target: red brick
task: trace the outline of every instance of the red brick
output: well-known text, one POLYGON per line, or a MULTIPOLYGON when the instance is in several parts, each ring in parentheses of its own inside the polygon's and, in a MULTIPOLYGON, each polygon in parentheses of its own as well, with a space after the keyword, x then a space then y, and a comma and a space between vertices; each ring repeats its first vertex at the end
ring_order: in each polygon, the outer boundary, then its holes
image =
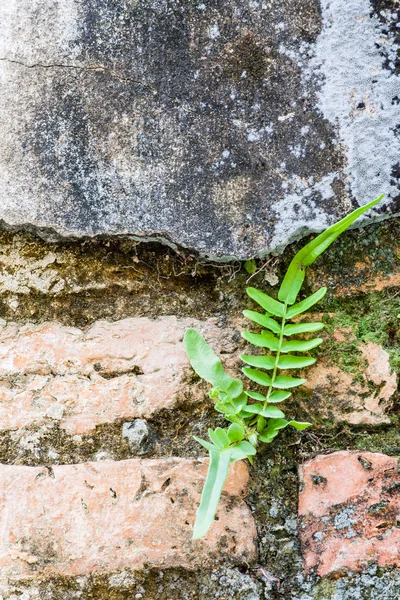
POLYGON ((301 489, 299 496, 299 522, 305 572, 315 571, 320 575, 335 575, 350 571, 361 571, 370 561, 375 562, 381 567, 400 566, 400 531, 397 526, 400 515, 400 477, 397 459, 379 453, 343 451, 324 456, 318 456, 300 467, 301 489))
MULTIPOLYGON (((174 317, 163 317, 158 319, 138 318, 125 319, 114 323, 99 322, 90 327, 86 332, 54 323, 20 327, 11 323, 0 332, 0 429, 18 428, 52 419, 58 420, 61 427, 72 433, 88 433, 101 423, 138 417, 148 417, 163 408, 170 408, 187 397, 194 401, 205 398, 196 386, 188 386, 186 381, 190 366, 182 342, 185 328, 196 326, 216 349, 231 353, 235 346, 231 341, 234 330, 217 328, 215 318, 203 323, 189 319, 178 320, 174 317)), ((233 357, 227 356, 228 366, 233 357)))
POLYGON ((191 542, 192 528, 206 469, 205 462, 171 458, 163 460, 145 460, 135 459, 117 462, 108 461, 67 466, 55 466, 50 470, 38 467, 12 466, 0 465, 0 487, 2 491, 0 506, 0 566, 2 579, 22 580, 46 577, 58 574, 66 576, 117 571, 124 568, 141 569, 145 566, 164 568, 180 566, 191 569, 204 565, 213 564, 218 557, 226 555, 240 562, 252 562, 256 555, 255 543, 256 531, 250 510, 241 498, 248 479, 247 467, 242 461, 232 465, 218 513, 218 520, 212 525, 206 540, 191 542))
MULTIPOLYGON (((388 413, 392 405, 394 395, 397 389, 397 378, 395 373, 391 370, 388 353, 378 344, 370 342, 357 345, 367 364, 366 368, 362 375, 362 381, 355 381, 352 373, 345 372, 338 366, 331 363, 330 359, 321 359, 312 367, 303 373, 307 381, 304 387, 318 397, 318 415, 323 418, 328 418, 337 422, 346 422, 355 425, 359 424, 378 425, 391 422, 388 413), (370 383, 374 384, 378 388, 371 391, 370 383)), ((354 340, 351 330, 342 329, 335 332, 334 337, 338 342, 354 340)))

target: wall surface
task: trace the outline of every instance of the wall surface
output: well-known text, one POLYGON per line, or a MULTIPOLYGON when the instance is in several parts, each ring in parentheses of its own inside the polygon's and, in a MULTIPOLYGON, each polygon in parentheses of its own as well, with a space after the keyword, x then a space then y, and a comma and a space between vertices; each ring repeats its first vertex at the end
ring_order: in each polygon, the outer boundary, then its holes
POLYGON ((138 0, 14 0, 1 3, 2 36, 0 42, 0 111, 2 126, 0 145, 0 217, 8 225, 33 226, 45 236, 64 235, 128 234, 192 248, 207 256, 247 258, 283 249, 290 241, 324 228, 353 208, 385 192, 386 200, 370 217, 399 212, 399 103, 397 3, 363 0, 228 1, 138 0))
POLYGON ((0 586, 0 600, 397 600, 400 596, 400 394, 400 253, 399 184, 399 5, 397 0, 256 0, 62 0, 8 0, 0 5, 0 586), (205 336, 232 375, 241 376, 240 354, 248 350, 240 332, 250 327, 241 311, 257 308, 244 291, 251 284, 274 296, 293 254, 316 232, 383 191, 387 197, 368 220, 342 235, 308 270, 302 294, 306 296, 325 284, 329 290, 309 319, 324 322, 323 344, 310 352, 317 364, 298 374, 308 379, 283 406, 286 416, 313 422, 304 432, 285 430, 259 452, 253 466, 242 462, 232 465, 216 519, 204 541, 190 539, 206 471, 207 456, 192 436, 207 437, 207 428, 225 425, 208 396, 208 387, 191 369, 183 347, 184 330, 193 326, 205 336), (254 274, 249 274, 242 259, 257 255, 254 274))

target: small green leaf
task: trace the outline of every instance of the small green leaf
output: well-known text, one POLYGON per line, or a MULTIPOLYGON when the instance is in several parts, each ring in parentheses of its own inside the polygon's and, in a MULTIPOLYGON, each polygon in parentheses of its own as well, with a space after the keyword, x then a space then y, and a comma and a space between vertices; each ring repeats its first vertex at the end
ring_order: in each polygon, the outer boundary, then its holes
POLYGON ((240 396, 243 392, 243 383, 239 380, 234 379, 232 382, 228 387, 226 391, 227 395, 231 398, 236 398, 240 396))
POLYGON ((261 368, 266 369, 273 369, 275 365, 275 357, 271 356, 259 356, 245 355, 241 355, 240 357, 242 361, 252 366, 261 368))
POLYGON ((230 405, 232 406, 234 413, 232 414, 238 414, 247 403, 247 398, 245 394, 244 393, 239 396, 239 397, 231 399, 230 401, 230 405))
POLYGON ((256 450, 252 444, 247 441, 241 441, 235 448, 239 449, 246 453, 247 456, 252 456, 256 454, 256 450))
POLYGON ((287 314, 287 319, 290 319, 306 311, 319 301, 325 296, 327 289, 326 287, 322 287, 310 296, 302 301, 293 305, 293 306, 288 309, 287 314))
POLYGON ((290 264, 280 287, 278 295, 279 300, 290 305, 294 303, 303 282, 305 273, 305 267, 311 265, 332 243, 339 235, 343 232, 361 215, 381 201, 384 196, 382 195, 376 199, 357 209, 352 212, 344 218, 327 229, 306 245, 295 255, 290 264))
POLYGON ((242 450, 237 446, 230 448, 231 460, 231 462, 235 462, 239 460, 247 459, 248 455, 242 450))
POLYGON ((240 424, 236 423, 232 423, 228 429, 228 435, 229 441, 230 443, 239 442, 244 438, 245 432, 243 428, 240 424))
POLYGON ((304 384, 306 381, 306 379, 289 377, 287 376, 277 376, 272 384, 274 388, 283 389, 289 389, 304 384))
POLYGON ((303 430, 312 425, 312 423, 306 422, 301 422, 293 421, 293 420, 289 422, 289 425, 292 426, 298 430, 303 430))
POLYGON ((275 407, 271 406, 267 406, 266 408, 261 404, 254 404, 250 405, 247 405, 244 410, 250 414, 257 414, 266 418, 282 418, 285 416, 283 412, 275 407))
POLYGON ((209 436, 212 441, 218 448, 222 450, 228 447, 230 443, 229 437, 228 436, 227 431, 219 427, 214 430, 210 429, 208 431, 209 436))
POLYGON ((287 399, 292 395, 290 394, 292 393, 279 390, 276 390, 271 393, 269 398, 268 401, 270 403, 278 403, 283 401, 287 399))
POLYGON ((267 429, 262 432, 269 434, 270 432, 279 430, 285 428, 289 423, 286 419, 280 418, 276 419, 271 419, 268 423, 267 429))
POLYGON ((279 431, 280 430, 273 430, 275 431, 271 431, 269 434, 263 433, 259 436, 259 440, 265 443, 269 443, 278 435, 279 431))
POLYGON ((314 338, 310 340, 293 340, 282 343, 281 352, 289 352, 293 351, 300 352, 305 352, 311 350, 319 345, 323 342, 323 338, 314 338))
POLYGON ((285 419, 282 418, 278 419, 271 419, 269 420, 267 428, 263 430, 259 438, 262 441, 266 443, 270 443, 278 434, 280 430, 286 427, 290 423, 285 419))
POLYGON ((214 450, 218 450, 218 448, 213 444, 203 439, 196 436, 193 436, 194 439, 205 448, 209 451, 214 450))
POLYGON ((231 453, 230 449, 220 452, 213 448, 210 452, 210 462, 205 484, 202 492, 200 504, 196 514, 196 519, 194 527, 193 536, 194 540, 199 539, 205 536, 214 520, 218 504, 228 473, 229 465, 231 461, 231 453))
POLYGON ((246 261, 245 260, 244 266, 246 270, 249 274, 253 274, 256 272, 257 268, 255 259, 251 259, 246 261))
POLYGON ((215 405, 215 409, 219 412, 225 414, 231 414, 231 409, 226 405, 222 403, 216 403, 215 405))
POLYGON ((248 310, 244 310, 243 313, 245 317, 254 322, 268 329, 277 334, 281 333, 280 332, 280 327, 278 323, 273 319, 267 316, 257 312, 248 310))
POLYGON ((303 357, 288 355, 279 357, 278 367, 281 369, 297 369, 309 366, 315 363, 317 359, 310 357, 303 357))
POLYGON ((274 336, 268 332, 264 331, 263 334, 255 334, 245 331, 241 333, 241 334, 244 339, 253 345, 260 347, 268 348, 270 350, 274 351, 278 350, 279 344, 279 340, 274 336))
POLYGON ((283 412, 277 408, 272 406, 267 406, 266 408, 262 410, 259 414, 264 417, 267 418, 284 418, 284 415, 285 416, 283 412))
POLYGON ((250 414, 259 414, 263 409, 263 405, 261 404, 248 404, 243 410, 243 412, 250 414))
POLYGON ((266 401, 266 396, 263 395, 257 392, 249 391, 245 392, 245 394, 253 399, 258 400, 263 402, 266 401))
POLYGON ((271 380, 270 376, 263 372, 258 370, 245 367, 242 370, 248 378, 257 383, 264 386, 270 386, 271 384, 271 380))
POLYGON ((303 333, 314 332, 320 330, 324 328, 324 324, 320 322, 313 323, 309 322, 307 323, 291 324, 284 326, 283 334, 286 336, 303 333))
POLYGON ((202 337, 195 329, 189 329, 185 331, 184 342, 186 351, 192 366, 195 371, 199 376, 207 381, 220 390, 226 392, 231 388, 237 392, 240 388, 240 384, 233 385, 236 381, 225 372, 219 359, 212 349, 202 337))
POLYGON ((247 294, 265 310, 269 313, 282 318, 285 310, 284 304, 275 300, 263 292, 252 287, 246 289, 247 294))

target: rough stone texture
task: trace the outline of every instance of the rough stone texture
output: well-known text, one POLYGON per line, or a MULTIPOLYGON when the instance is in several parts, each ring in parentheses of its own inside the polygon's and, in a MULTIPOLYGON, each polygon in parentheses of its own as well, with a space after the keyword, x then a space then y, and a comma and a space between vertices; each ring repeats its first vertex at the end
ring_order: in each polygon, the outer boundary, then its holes
POLYGON ((320 575, 339 574, 348 571, 357 572, 367 567, 370 562, 377 563, 380 567, 400 566, 400 531, 398 527, 400 504, 399 494, 400 482, 398 462, 396 458, 377 453, 340 451, 326 456, 318 456, 303 465, 300 469, 301 487, 299 497, 300 534, 305 568, 307 572, 314 571, 320 575))
POLYGON ((315 0, 265 3, 245 0, 194 2, 183 1, 107 0, 17 0, 0 5, 1 36, 0 45, 0 117, 2 125, 0 148, 0 218, 9 226, 33 226, 46 235, 128 234, 180 244, 212 256, 242 258, 282 248, 292 239, 327 226, 352 208, 383 192, 388 195, 379 212, 398 211, 398 158, 400 146, 396 130, 399 91, 395 31, 396 11, 385 8, 374 13, 368 0, 315 0))
POLYGON ((191 542, 192 527, 206 468, 202 462, 174 459, 146 460, 136 459, 118 462, 106 461, 69 466, 57 466, 52 469, 1 465, 0 470, 1 490, 1 551, 0 555, 1 579, 15 580, 41 578, 56 574, 66 576, 114 571, 129 568, 133 570, 148 567, 180 567, 193 568, 212 564, 220 554, 230 556, 240 562, 252 562, 256 556, 254 523, 249 509, 239 498, 247 484, 248 474, 246 466, 242 462, 232 465, 217 520, 205 540, 200 542, 191 542))
MULTIPOLYGON (((378 344, 370 342, 357 346, 366 364, 361 374, 362 382, 355 380, 354 374, 345 371, 328 359, 321 359, 311 368, 305 372, 306 382, 303 387, 310 392, 318 405, 317 409, 319 417, 331 419, 336 422, 346 422, 352 424, 362 424, 377 425, 390 422, 389 410, 393 403, 394 395, 397 390, 397 377, 390 367, 389 354, 378 344)), ((352 332, 337 331, 333 338, 338 342, 350 338, 354 339, 352 332)))
MULTIPOLYGON (((188 385, 189 364, 182 341, 185 328, 196 325, 217 349, 230 353, 238 346, 231 340, 235 330, 218 328, 214 319, 204 323, 188 319, 179 320, 173 317, 164 317, 153 321, 146 318, 127 319, 114 323, 98 322, 84 332, 76 328, 68 328, 52 322, 38 326, 9 324, 0 331, 0 429, 12 429, 47 420, 55 420, 70 433, 87 433, 100 424, 137 417, 147 417, 164 408, 171 408, 186 396, 188 402, 203 398, 203 393, 188 385)), ((230 364, 234 357, 224 362, 230 364)))
POLYGON ((122 437, 127 439, 130 451, 134 454, 139 455, 144 455, 151 451, 154 447, 154 436, 146 420, 142 419, 136 419, 131 422, 124 423, 122 429, 122 437))

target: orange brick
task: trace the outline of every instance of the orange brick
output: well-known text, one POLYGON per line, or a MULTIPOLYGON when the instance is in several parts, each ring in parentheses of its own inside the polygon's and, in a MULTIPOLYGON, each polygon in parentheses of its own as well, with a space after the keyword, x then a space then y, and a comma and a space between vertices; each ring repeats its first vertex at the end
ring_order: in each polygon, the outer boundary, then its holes
POLYGON ((211 319, 205 323, 189 319, 178 320, 174 317, 163 317, 155 320, 144 318, 130 318, 113 323, 97 322, 85 332, 53 323, 38 326, 32 325, 21 327, 11 323, 0 332, 0 430, 14 429, 51 419, 59 421, 61 427, 73 434, 88 433, 99 424, 119 420, 150 416, 162 408, 170 408, 187 396, 193 401, 205 397, 194 385, 188 386, 186 382, 189 364, 182 342, 185 328, 196 326, 218 350, 230 351, 235 347, 230 340, 235 330, 227 328, 221 329, 216 326, 216 319, 211 319))
POLYGON ((400 566, 400 531, 397 526, 400 510, 400 480, 397 458, 376 453, 339 451, 325 456, 318 456, 300 467, 301 489, 299 496, 299 528, 302 545, 305 572, 314 571, 322 576, 340 574, 350 571, 362 571, 370 561, 375 562, 381 567, 400 566))
POLYGON ((256 532, 250 510, 240 497, 247 483, 249 473, 243 461, 232 465, 218 513, 218 519, 212 526, 206 539, 195 542, 191 540, 192 528, 206 469, 205 462, 172 458, 163 460, 147 460, 135 459, 117 462, 108 461, 48 468, 0 465, 0 487, 2 491, 0 506, 0 568, 2 581, 34 579, 58 574, 66 576, 116 571, 126 568, 137 570, 146 566, 164 568, 181 566, 189 569, 211 564, 220 556, 228 556, 240 562, 252 562, 256 556, 255 542, 256 532))

